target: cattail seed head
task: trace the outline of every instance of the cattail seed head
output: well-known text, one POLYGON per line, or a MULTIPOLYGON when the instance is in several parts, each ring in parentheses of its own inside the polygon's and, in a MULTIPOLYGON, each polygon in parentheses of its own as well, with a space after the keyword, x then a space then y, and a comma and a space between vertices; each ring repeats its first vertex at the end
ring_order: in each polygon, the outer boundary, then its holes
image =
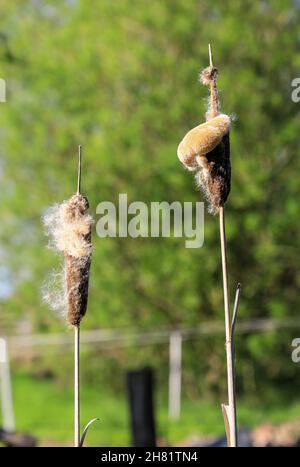
POLYGON ((63 308, 64 314, 68 323, 73 326, 78 326, 86 312, 88 295, 89 273, 90 269, 92 249, 91 236, 91 227, 93 223, 93 219, 88 213, 89 204, 87 199, 80 194, 76 194, 61 204, 54 205, 44 216, 44 223, 50 238, 50 246, 64 255, 64 262, 62 278, 62 299, 51 300, 51 294, 45 297, 52 307, 57 308, 55 304, 59 303, 59 309, 63 308))
POLYGON ((223 137, 220 142, 213 150, 206 154, 205 159, 206 165, 204 170, 197 170, 195 177, 197 186, 202 190, 208 202, 208 211, 212 214, 218 213, 220 207, 224 206, 230 193, 231 183, 231 168, 229 156, 230 156, 230 146, 229 133, 227 132, 223 137))
POLYGON ((217 80, 218 70, 213 66, 209 66, 200 73, 200 80, 202 84, 210 87, 210 95, 206 117, 206 122, 194 128, 187 133, 179 145, 177 153, 178 157, 184 166, 189 170, 195 172, 195 176, 197 185, 203 192, 209 204, 208 211, 214 214, 218 212, 220 207, 224 205, 230 192, 231 178, 230 152, 229 133, 231 120, 228 115, 220 113, 220 104, 217 86, 217 80))
POLYGON ((193 162, 195 157, 204 156, 215 148, 221 141, 224 135, 229 131, 231 122, 229 115, 221 114, 216 117, 204 123, 199 125, 188 132, 179 144, 177 153, 180 160, 187 168, 190 168, 188 163, 192 163, 192 169, 193 167, 193 162))
POLYGON ((85 315, 87 307, 88 297, 89 275, 91 261, 90 258, 86 258, 85 260, 68 255, 65 255, 65 276, 67 291, 67 321, 72 326, 78 326, 85 315))
POLYGON ((231 121, 229 115, 221 114, 216 117, 194 128, 187 133, 179 145, 177 153, 180 160, 187 169, 195 172, 197 186, 201 189, 209 203, 209 210, 212 214, 218 212, 220 206, 223 206, 227 199, 230 189, 230 174, 229 151, 229 132, 231 121))

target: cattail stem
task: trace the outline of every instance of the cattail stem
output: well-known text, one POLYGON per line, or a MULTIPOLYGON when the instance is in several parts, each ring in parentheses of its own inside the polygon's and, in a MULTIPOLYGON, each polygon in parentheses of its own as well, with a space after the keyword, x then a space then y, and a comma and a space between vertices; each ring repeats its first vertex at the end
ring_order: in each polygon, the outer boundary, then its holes
POLYGON ((209 53, 209 57, 210 67, 211 71, 215 70, 216 72, 212 73, 213 79, 210 80, 210 100, 209 119, 216 117, 219 113, 219 101, 217 85, 216 78, 217 80, 217 71, 214 67, 213 62, 213 58, 211 44, 208 45, 209 53))
POLYGON ((80 327, 79 325, 74 327, 74 446, 79 448, 80 444, 80 327))
POLYGON ((228 443, 229 447, 237 447, 237 432, 236 409, 235 380, 234 361, 233 328, 231 323, 230 310, 230 304, 228 284, 227 259, 226 248, 225 216, 224 211, 224 207, 222 206, 219 211, 220 225, 221 252, 222 260, 223 286, 224 300, 225 324, 226 346, 227 372, 228 396, 227 417, 228 415, 228 427, 229 433, 227 433, 228 443))
MULTIPOLYGON (((80 326, 79 324, 76 326, 74 326, 74 443, 75 447, 80 447, 80 326)), ((78 161, 77 184, 77 195, 80 195, 81 175, 82 146, 80 144, 78 147, 78 161)))
POLYGON ((218 90, 217 87, 216 80, 212 80, 210 84, 211 103, 210 106, 210 113, 209 111, 210 118, 212 118, 218 115, 219 113, 218 90))
POLYGON ((59 300, 52 300, 51 306, 56 309, 62 309, 65 315, 67 323, 74 328, 74 443, 75 447, 80 447, 83 443, 84 438, 89 427, 90 423, 85 428, 82 439, 80 437, 80 324, 87 310, 89 278, 92 251, 91 232, 91 227, 93 223, 92 217, 88 214, 89 204, 88 200, 85 196, 81 195, 81 176, 82 154, 82 146, 79 144, 78 151, 77 182, 77 192, 68 199, 59 205, 54 206, 49 213, 45 215, 44 222, 48 230, 48 234, 51 238, 51 245, 64 256, 63 276, 62 287, 62 298, 59 300))
POLYGON ((81 174, 82 156, 82 145, 79 145, 78 148, 78 161, 77 178, 77 192, 78 196, 80 194, 81 182, 81 174))
POLYGON ((230 131, 230 116, 220 113, 220 104, 218 95, 217 80, 218 69, 213 65, 212 49, 209 43, 209 66, 201 71, 200 78, 202 84, 210 87, 209 105, 206 114, 206 123, 199 125, 188 132, 178 146, 177 154, 181 162, 190 170, 195 172, 197 182, 204 192, 208 200, 210 212, 215 213, 219 212, 223 281, 224 301, 227 367, 228 397, 228 404, 222 404, 228 446, 237 447, 237 433, 235 387, 234 362, 234 333, 240 294, 240 283, 237 287, 233 315, 231 320, 228 282, 224 206, 230 191, 230 179, 231 175, 229 129, 230 131))
MULTIPOLYGON (((231 321, 230 306, 230 301, 228 283, 226 244, 225 219, 224 206, 220 206, 219 210, 220 230, 221 253, 222 261, 223 287, 225 322, 225 335, 226 341, 225 346, 226 350, 227 372, 228 400, 228 405, 222 405, 227 436, 228 447, 237 447, 237 430, 236 407, 236 403, 234 355, 234 329, 238 306, 239 299, 240 285, 238 285, 233 318, 231 321)), ((210 83, 210 107, 209 118, 215 117, 219 112, 219 105, 218 92, 216 80, 216 73, 210 83)), ((211 45, 209 43, 209 55, 210 67, 213 71, 213 62, 211 45)))

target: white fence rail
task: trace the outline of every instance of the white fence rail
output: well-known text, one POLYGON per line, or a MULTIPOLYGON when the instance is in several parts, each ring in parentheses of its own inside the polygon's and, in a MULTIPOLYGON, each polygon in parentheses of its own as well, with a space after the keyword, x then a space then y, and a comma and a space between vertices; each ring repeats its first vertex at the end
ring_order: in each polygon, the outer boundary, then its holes
MULTIPOLYGON (((224 333, 224 323, 220 321, 205 322, 198 326, 171 328, 152 331, 141 331, 123 328, 108 330, 89 330, 81 332, 81 344, 100 344, 104 346, 113 342, 113 347, 135 346, 169 342, 170 336, 175 330, 180 333, 183 341, 195 338, 200 335, 214 335, 224 333)), ((10 348, 13 352, 19 349, 32 348, 43 348, 49 346, 71 346, 73 343, 73 336, 68 331, 61 333, 39 334, 30 334, 7 337, 7 341, 10 348)), ((279 319, 281 320, 270 319, 240 320, 237 326, 236 334, 267 332, 286 329, 300 329, 300 319, 291 318, 279 319)))

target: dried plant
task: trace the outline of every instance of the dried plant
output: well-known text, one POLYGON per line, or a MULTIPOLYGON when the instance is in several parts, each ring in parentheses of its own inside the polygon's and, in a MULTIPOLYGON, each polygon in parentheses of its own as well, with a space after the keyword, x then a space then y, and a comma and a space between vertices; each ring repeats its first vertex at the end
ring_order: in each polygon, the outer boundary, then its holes
MULTIPOLYGON (((205 123, 199 125, 188 132, 179 145, 178 150, 178 156, 180 160, 188 170, 194 171, 197 184, 203 192, 209 203, 209 211, 212 213, 217 213, 220 207, 224 205, 230 192, 230 176, 231 172, 229 154, 229 141, 230 117, 224 114, 219 114, 209 120, 205 123)), ((206 114, 211 116, 211 110, 206 114)))
POLYGON ((58 274, 60 281, 60 290, 56 288, 51 294, 48 289, 44 298, 53 309, 62 311, 68 324, 74 328, 74 355, 75 379, 74 383, 75 401, 74 411, 75 427, 75 446, 80 447, 80 383, 79 362, 80 340, 80 324, 86 312, 88 299, 88 292, 90 268, 92 251, 91 232, 93 218, 88 214, 89 204, 88 199, 80 194, 81 162, 81 146, 79 147, 78 181, 77 192, 67 200, 50 208, 43 219, 46 231, 50 239, 49 245, 59 253, 63 255, 64 260, 62 272, 58 274))
POLYGON ((61 291, 55 290, 55 295, 47 293, 44 297, 52 308, 59 309, 63 312, 68 323, 72 326, 78 326, 86 312, 88 293, 89 274, 91 259, 92 248, 91 239, 91 228, 93 221, 92 217, 87 213, 89 205, 87 198, 79 194, 75 194, 69 199, 50 208, 44 217, 44 223, 47 232, 50 238, 50 246, 60 253, 64 255, 64 260, 63 269, 60 274, 61 280, 61 291))
POLYGON ((209 44, 210 66, 204 69, 200 75, 200 81, 211 89, 205 123, 199 125, 188 132, 179 145, 177 153, 180 160, 187 169, 195 173, 197 184, 203 192, 208 201, 209 211, 214 214, 219 213, 220 223, 220 234, 222 265, 225 321, 227 370, 228 394, 228 404, 222 404, 222 408, 227 436, 228 446, 237 447, 236 399, 235 392, 234 349, 234 333, 240 294, 240 284, 237 288, 232 319, 230 313, 230 305, 228 285, 224 207, 230 191, 231 181, 230 149, 229 134, 231 120, 228 115, 220 113, 220 103, 217 86, 218 69, 213 66, 211 49, 209 44))

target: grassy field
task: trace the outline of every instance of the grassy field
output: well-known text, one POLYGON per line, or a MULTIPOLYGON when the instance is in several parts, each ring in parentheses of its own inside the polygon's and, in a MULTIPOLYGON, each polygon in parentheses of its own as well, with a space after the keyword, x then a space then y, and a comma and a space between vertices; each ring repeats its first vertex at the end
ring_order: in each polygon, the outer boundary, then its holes
MULTIPOLYGON (((40 445, 67 445, 71 443, 73 438, 73 422, 72 413, 73 395, 71 386, 63 388, 51 380, 35 379, 25 374, 18 374, 13 377, 13 389, 17 426, 18 430, 29 432, 37 436, 40 445)), ((86 438, 86 445, 95 446, 108 445, 106 446, 130 445, 129 420, 125 396, 112 397, 109 392, 83 386, 81 395, 82 399, 82 424, 97 416, 101 420, 93 425, 86 438)), ((158 434, 164 443, 175 444, 198 435, 206 436, 224 434, 222 415, 218 404, 209 403, 200 400, 195 402, 184 400, 182 408, 182 418, 176 422, 169 422, 167 414, 167 401, 156 401, 158 434)), ((300 403, 264 406, 259 406, 239 401, 238 408, 238 416, 239 426, 252 427, 264 421, 269 421, 277 423, 298 417, 300 417, 300 403)))

